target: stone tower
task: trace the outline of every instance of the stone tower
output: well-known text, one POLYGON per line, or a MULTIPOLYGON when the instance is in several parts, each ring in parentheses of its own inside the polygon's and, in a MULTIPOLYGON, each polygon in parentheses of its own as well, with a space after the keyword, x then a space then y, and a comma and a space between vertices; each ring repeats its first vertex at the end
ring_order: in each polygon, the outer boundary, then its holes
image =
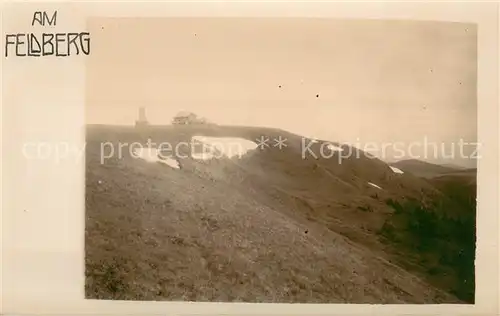
POLYGON ((137 121, 136 122, 136 126, 138 127, 143 126, 147 126, 148 124, 148 122, 146 116, 146 112, 145 107, 140 107, 139 110, 139 116, 137 121))

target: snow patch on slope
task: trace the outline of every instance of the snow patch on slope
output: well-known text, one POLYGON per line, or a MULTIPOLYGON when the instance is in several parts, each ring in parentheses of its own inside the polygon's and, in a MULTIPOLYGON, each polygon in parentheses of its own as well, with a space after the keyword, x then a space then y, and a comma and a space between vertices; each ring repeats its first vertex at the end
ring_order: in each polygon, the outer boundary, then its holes
POLYGON ((194 146, 191 156, 195 159, 205 160, 215 158, 221 158, 224 156, 230 158, 236 157, 240 158, 248 152, 257 148, 257 143, 242 138, 218 137, 194 136, 192 138, 192 146, 194 146), (201 152, 194 153, 194 151, 201 151, 201 152))
POLYGON ((369 182, 368 183, 368 184, 374 187, 382 190, 383 189, 379 186, 373 183, 369 182))
POLYGON ((344 150, 342 148, 333 144, 329 143, 327 146, 328 149, 332 151, 336 151, 341 152, 344 150))
POLYGON ((401 169, 394 167, 390 166, 391 169, 394 173, 399 174, 404 174, 404 173, 401 169))
POLYGON ((178 161, 170 157, 166 157, 162 155, 159 152, 156 148, 137 148, 139 149, 134 149, 134 154, 136 158, 139 158, 144 160, 148 162, 157 163, 157 162, 165 164, 175 169, 180 169, 180 165, 179 165, 178 161))

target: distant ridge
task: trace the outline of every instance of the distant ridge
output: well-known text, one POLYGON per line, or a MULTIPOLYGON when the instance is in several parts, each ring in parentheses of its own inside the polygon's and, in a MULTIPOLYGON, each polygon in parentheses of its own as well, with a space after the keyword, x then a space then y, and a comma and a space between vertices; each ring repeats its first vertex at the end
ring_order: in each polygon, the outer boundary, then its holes
POLYGON ((451 164, 435 164, 416 159, 408 159, 390 163, 389 165, 400 169, 405 172, 409 172, 418 177, 431 178, 443 175, 455 173, 471 172, 475 172, 477 168, 468 168, 451 164))

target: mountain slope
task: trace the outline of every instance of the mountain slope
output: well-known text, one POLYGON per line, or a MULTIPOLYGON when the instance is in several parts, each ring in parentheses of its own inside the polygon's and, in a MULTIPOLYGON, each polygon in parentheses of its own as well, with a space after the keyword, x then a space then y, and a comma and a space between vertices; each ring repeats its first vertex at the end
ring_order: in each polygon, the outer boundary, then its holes
POLYGON ((456 173, 435 177, 428 181, 446 195, 431 206, 423 206, 417 201, 408 201, 401 203, 391 201, 391 205, 395 211, 386 221, 380 231, 382 237, 389 245, 388 253, 392 252, 396 261, 400 262, 404 266, 425 276, 433 284, 449 291, 466 302, 473 303, 475 299, 475 276, 476 226, 476 178, 469 171, 462 174, 456 173))
MULTIPOLYGON (((152 127, 143 131, 122 127, 90 126, 87 131, 86 170, 86 298, 117 299, 275 302, 418 303, 459 302, 455 297, 431 285, 421 277, 390 262, 383 244, 378 241, 377 233, 393 211, 385 200, 404 201, 416 198, 424 204, 443 195, 441 191, 427 181, 408 174, 395 174, 383 161, 362 155, 338 160, 338 152, 327 159, 319 155, 302 157, 303 139, 290 133, 273 129, 234 127, 200 126, 152 127), (218 159, 203 161, 177 157, 181 168, 177 170, 162 164, 135 159, 125 150, 101 162, 103 141, 118 144, 152 141, 157 143, 166 142, 175 147, 180 142, 189 142, 194 135, 244 138, 253 141, 263 135, 272 139, 281 136, 287 139, 287 147, 280 149, 273 147, 251 151, 240 159, 218 159)), ((322 148, 320 141, 310 148, 315 154, 322 148)), ((190 153, 187 146, 181 154, 190 153)), ((346 150, 353 149, 334 144, 346 150)))

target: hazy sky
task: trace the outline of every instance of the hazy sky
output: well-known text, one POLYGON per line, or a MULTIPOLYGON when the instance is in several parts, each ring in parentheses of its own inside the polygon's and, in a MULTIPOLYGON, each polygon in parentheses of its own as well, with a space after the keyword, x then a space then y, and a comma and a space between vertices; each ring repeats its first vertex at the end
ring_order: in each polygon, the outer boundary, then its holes
POLYGON ((477 97, 476 89, 477 65, 477 34, 475 25, 457 23, 335 20, 326 19, 172 18, 117 19, 95 19, 89 23, 92 40, 92 53, 88 60, 86 84, 87 98, 86 123, 134 124, 139 106, 146 106, 148 120, 154 124, 169 123, 173 115, 182 109, 192 111, 218 124, 251 125, 278 127, 303 135, 343 142, 421 142, 426 137, 431 142, 476 141, 477 97))

